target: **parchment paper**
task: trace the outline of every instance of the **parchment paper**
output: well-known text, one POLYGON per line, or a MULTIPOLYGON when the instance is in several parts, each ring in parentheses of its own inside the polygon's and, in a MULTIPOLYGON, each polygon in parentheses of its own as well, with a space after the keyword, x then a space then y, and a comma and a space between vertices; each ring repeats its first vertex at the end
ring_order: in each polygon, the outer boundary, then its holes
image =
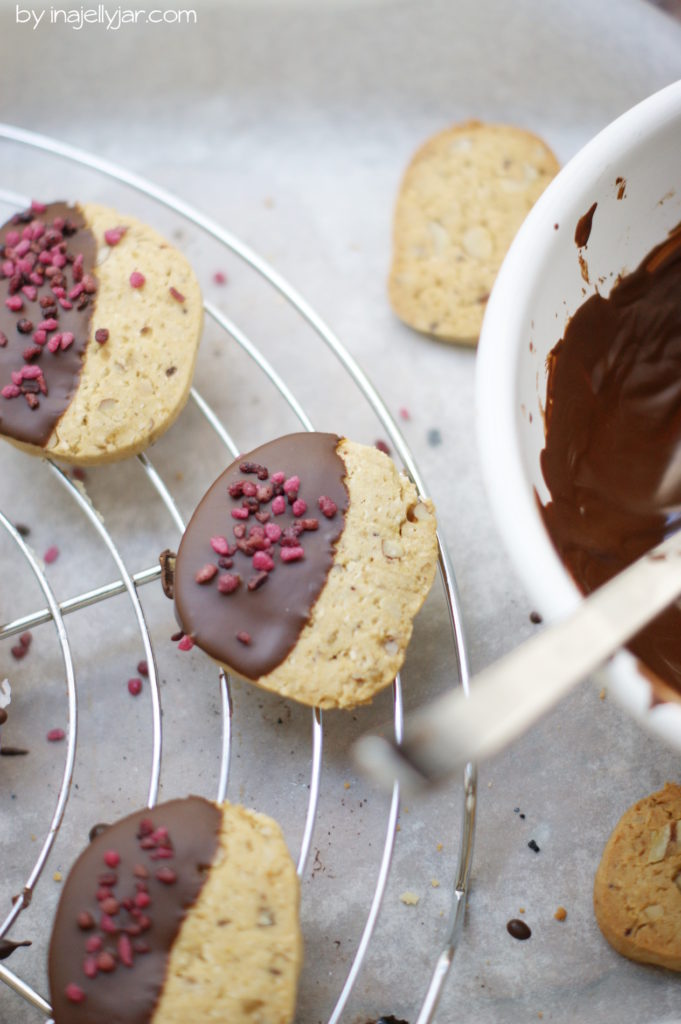
MULTIPOLYGON (((401 174, 412 152, 431 132, 468 117, 510 121, 538 131, 564 161, 614 116, 681 74, 681 27, 671 17, 639 1, 466 0, 204 3, 194 0, 197 25, 103 27, 17 24, 15 3, 0 6, 0 114, 5 121, 58 137, 140 173, 208 213, 273 263, 326 319, 362 365, 400 421, 431 491, 457 573, 472 668, 479 669, 538 629, 491 522, 477 464, 473 426, 475 354, 415 335, 394 318, 386 301, 392 207, 401 174)), ((482 768, 473 885, 467 924, 436 1020, 469 1024, 632 1020, 666 1022, 681 1018, 678 980, 669 974, 623 961, 604 943, 592 917, 591 886, 602 847, 618 816, 636 799, 678 775, 678 759, 586 684, 514 747, 482 768), (532 926, 532 939, 519 943, 506 934, 506 921, 520 915, 532 926), (552 917, 560 904, 568 910, 563 923, 552 917)), ((6 964, 46 995, 45 948, 59 883, 94 823, 131 811, 146 800, 151 755, 148 686, 136 700, 125 689, 143 652, 128 602, 118 598, 68 617, 80 702, 78 759, 66 819, 32 905, 9 934, 35 944, 17 951, 6 964)), ((249 270, 175 215, 95 173, 3 142, 0 187, 31 196, 97 199, 148 219, 188 252, 209 298, 242 327, 282 374, 317 425, 371 443, 383 434, 356 387, 291 309, 249 270), (214 284, 215 271, 226 272, 227 285, 214 284)), ((375 885, 389 802, 353 772, 347 751, 354 736, 391 718, 388 693, 367 710, 325 716, 325 754, 320 814, 303 883, 302 911, 307 951, 297 1018, 301 1024, 326 1021, 353 956, 375 885)), ((413 1023, 445 932, 460 829, 461 787, 457 783, 402 809, 392 872, 374 942, 343 1020, 359 1024, 389 1013, 413 1023), (400 901, 406 891, 419 897, 415 906, 400 901)), ((53 626, 36 628, 31 651, 19 664, 2 644, 0 676, 9 675, 14 695, 2 742, 28 746, 28 757, 0 760, 0 910, 22 886, 50 822, 64 749, 45 740, 47 729, 66 723, 64 676, 53 626)), ((277 816, 297 857, 308 795, 311 721, 309 712, 237 683, 230 797, 277 816)), ((198 650, 182 655, 168 639, 175 627, 170 606, 154 584, 140 591, 158 656, 164 714, 163 796, 215 793, 220 739, 217 674, 198 650)), ((56 543, 61 555, 47 570, 60 599, 116 578, 114 564, 49 471, 8 446, 0 448, 0 506, 11 519, 29 525, 37 554, 56 543)), ((244 449, 297 424, 248 359, 210 323, 204 335, 196 382, 244 449)), ((179 536, 136 462, 87 472, 86 485, 133 571, 148 567, 179 536)), ((186 515, 226 461, 220 445, 192 406, 150 454, 186 515)), ((420 616, 403 678, 407 711, 456 682, 445 604, 437 588, 420 616)), ((2 538, 1 621, 45 604, 20 558, 2 538)), ((0 986, 0 1022, 31 1024, 42 1016, 0 986)))

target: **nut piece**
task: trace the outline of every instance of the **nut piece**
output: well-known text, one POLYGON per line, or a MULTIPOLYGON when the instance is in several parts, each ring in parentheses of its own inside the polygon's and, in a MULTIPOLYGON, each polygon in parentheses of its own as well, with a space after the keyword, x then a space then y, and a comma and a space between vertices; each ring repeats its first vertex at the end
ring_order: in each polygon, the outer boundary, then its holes
POLYGON ((468 229, 463 236, 462 243, 467 254, 474 259, 482 261, 489 259, 493 251, 493 245, 491 236, 488 230, 482 225, 477 225, 468 229))
POLYGON ((400 559, 404 553, 403 547, 397 542, 389 540, 382 540, 382 549, 386 558, 391 559, 400 559))
POLYGON ((452 243, 448 232, 439 222, 432 221, 428 223, 428 227, 435 253, 439 256, 446 252, 447 247, 452 243))
POLYGON ((418 502, 408 510, 408 518, 412 521, 416 520, 419 521, 427 521, 431 516, 431 512, 425 503, 422 502, 418 502))
POLYGON ((671 836, 671 823, 666 823, 662 829, 652 831, 651 844, 648 855, 647 864, 657 863, 663 860, 666 855, 671 836))

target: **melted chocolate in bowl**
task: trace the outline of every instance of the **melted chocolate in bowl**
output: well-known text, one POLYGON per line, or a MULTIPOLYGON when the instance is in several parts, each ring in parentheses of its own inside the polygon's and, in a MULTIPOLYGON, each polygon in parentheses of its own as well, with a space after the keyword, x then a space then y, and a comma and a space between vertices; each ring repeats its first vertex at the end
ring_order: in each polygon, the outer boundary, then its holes
MULTIPOLYGON (((560 557, 583 593, 590 593, 681 526, 681 224, 663 242, 651 251, 636 270, 620 279, 607 298, 594 294, 577 310, 548 360, 545 448, 541 454, 541 468, 552 499, 539 510, 560 557)), ((647 667, 681 694, 681 609, 673 605, 636 636, 627 646, 647 667)))

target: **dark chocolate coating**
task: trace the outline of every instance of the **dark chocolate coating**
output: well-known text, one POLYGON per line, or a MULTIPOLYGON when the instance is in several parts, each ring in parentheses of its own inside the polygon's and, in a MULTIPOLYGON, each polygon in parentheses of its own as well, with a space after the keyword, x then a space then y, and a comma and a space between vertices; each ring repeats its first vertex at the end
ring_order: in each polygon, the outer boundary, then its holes
MULTIPOLYGON (((94 295, 89 295, 87 306, 82 310, 78 309, 79 299, 74 299, 72 310, 65 310, 57 303, 56 313, 46 313, 40 305, 40 298, 53 295, 49 278, 45 277, 43 285, 37 286, 37 299, 31 300, 19 290, 24 309, 15 313, 6 307, 12 278, 0 276, 0 329, 7 338, 7 344, 0 348, 0 389, 12 383, 11 374, 25 366, 24 351, 35 344, 32 336, 39 323, 53 316, 58 322, 57 333, 73 332, 75 340, 69 348, 52 354, 44 344, 40 355, 30 362, 42 369, 48 395, 36 392, 37 405, 32 409, 22 395, 12 398, 0 397, 0 434, 41 448, 46 445, 61 417, 69 405, 79 382, 85 351, 89 337, 94 295), (34 325, 34 331, 22 334, 16 326, 23 318, 34 325)), ((40 220, 49 231, 56 217, 64 218, 78 229, 64 239, 68 254, 75 256, 82 252, 84 274, 94 276, 97 248, 95 237, 89 229, 79 208, 60 203, 48 205, 46 213, 32 214, 30 220, 40 220)), ((4 246, 8 232, 15 230, 21 233, 28 223, 9 220, 0 230, 0 246, 4 246)), ((64 276, 67 295, 74 286, 71 263, 60 271, 64 276)), ((37 254, 46 247, 42 239, 33 244, 37 254)), ((8 258, 1 247, 2 263, 8 258)), ((23 280, 25 285, 32 285, 27 275, 23 280)))
MULTIPOLYGON (((336 435, 323 433, 297 433, 274 440, 237 459, 213 484, 194 513, 179 548, 175 570, 174 593, 176 613, 182 629, 212 657, 251 681, 267 674, 284 661, 303 630, 333 564, 335 546, 343 530, 348 497, 344 482, 346 467, 336 450, 340 440, 336 435), (230 511, 242 506, 242 499, 229 497, 228 486, 238 480, 260 482, 255 475, 241 473, 238 466, 246 461, 266 466, 270 475, 278 472, 301 478, 300 496, 308 505, 305 517, 318 519, 319 529, 300 534, 305 556, 300 562, 281 563, 278 543, 270 549, 276 565, 258 590, 248 590, 247 581, 254 573, 251 558, 238 551, 228 572, 242 576, 241 586, 231 594, 221 594, 217 588, 217 577, 207 584, 196 583, 195 575, 205 564, 218 564, 218 557, 209 545, 212 536, 223 536, 233 544, 236 521, 230 511), (331 498, 339 508, 333 518, 326 518, 317 506, 320 495, 331 498), (252 642, 244 644, 236 638, 238 633, 249 633, 252 642)), ((287 500, 285 514, 271 517, 270 522, 284 528, 291 527, 296 519, 287 500)), ((258 522, 252 514, 244 523, 248 529, 258 522)), ((265 510, 271 509, 271 503, 260 506, 265 510)))
POLYGON ((70 872, 59 903, 49 948, 49 980, 55 1024, 147 1024, 153 1015, 166 976, 169 953, 189 908, 196 902, 219 845, 221 809, 202 798, 191 797, 137 812, 110 826, 85 849, 70 872), (149 906, 142 911, 152 924, 130 940, 145 942, 150 951, 135 953, 131 968, 118 959, 118 943, 126 928, 140 921, 122 907, 111 917, 119 931, 108 935, 97 926, 85 929, 79 926, 77 917, 87 911, 98 924, 102 913, 96 895, 106 875, 117 877, 111 889, 117 902, 136 895, 142 867, 148 871, 149 906), (154 851, 140 848, 140 823, 146 821, 168 830, 174 856, 168 859, 153 859, 154 851), (94 936, 103 937, 103 948, 116 956, 116 968, 109 973, 99 971, 94 978, 87 978, 83 966, 88 955, 85 943, 94 936), (84 992, 83 1002, 75 1003, 66 997, 67 986, 74 983, 84 992), (156 871, 169 869, 176 873, 178 879, 169 885, 155 878, 156 871), (104 861, 106 851, 116 851, 121 857, 119 865, 112 868, 104 861))
MULTIPOLYGON (((541 468, 552 499, 541 510, 546 527, 562 560, 583 592, 589 593, 681 526, 681 224, 665 242, 653 249, 634 272, 623 277, 606 297, 592 295, 571 318, 564 336, 550 354, 546 415, 546 444, 541 456, 541 468)), ((628 646, 653 672, 681 691, 681 611, 674 605, 634 638, 628 646)))

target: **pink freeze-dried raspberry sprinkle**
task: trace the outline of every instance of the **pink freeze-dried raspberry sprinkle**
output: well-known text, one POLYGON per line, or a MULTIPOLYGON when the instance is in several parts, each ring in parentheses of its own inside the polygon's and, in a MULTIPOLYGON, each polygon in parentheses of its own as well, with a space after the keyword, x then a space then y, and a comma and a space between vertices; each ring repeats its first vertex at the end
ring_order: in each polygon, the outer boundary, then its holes
POLYGON ((211 538, 210 543, 213 550, 219 555, 224 556, 228 556, 230 552, 230 546, 227 540, 224 536, 215 536, 211 538))
POLYGON ((111 247, 116 246, 121 240, 127 231, 128 230, 126 226, 119 226, 114 228, 108 229, 104 232, 104 236, 106 244, 111 247))
POLYGON ((77 1004, 82 1003, 85 999, 85 993, 82 988, 72 981, 65 988, 64 993, 68 1001, 77 1004))
POLYGON ((253 557, 253 568, 259 571, 271 572, 275 566, 275 564, 271 556, 265 551, 256 551, 253 557))
POLYGON ((281 548, 280 555, 281 560, 286 563, 300 560, 304 558, 304 549, 300 546, 289 546, 281 548))
POLYGON ((240 586, 241 579, 237 574, 225 573, 218 578, 217 588, 219 592, 223 594, 229 594, 234 592, 240 586))

